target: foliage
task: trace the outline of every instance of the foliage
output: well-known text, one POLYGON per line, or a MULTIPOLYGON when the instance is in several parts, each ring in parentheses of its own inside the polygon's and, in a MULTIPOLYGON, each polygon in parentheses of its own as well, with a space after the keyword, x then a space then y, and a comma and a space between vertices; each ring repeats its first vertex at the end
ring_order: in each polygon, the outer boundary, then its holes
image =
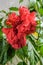
POLYGON ((19 3, 22 3, 23 1, 24 0, 19 0, 19 3))
POLYGON ((18 11, 18 8, 16 7, 10 7, 9 10, 12 11, 18 11))

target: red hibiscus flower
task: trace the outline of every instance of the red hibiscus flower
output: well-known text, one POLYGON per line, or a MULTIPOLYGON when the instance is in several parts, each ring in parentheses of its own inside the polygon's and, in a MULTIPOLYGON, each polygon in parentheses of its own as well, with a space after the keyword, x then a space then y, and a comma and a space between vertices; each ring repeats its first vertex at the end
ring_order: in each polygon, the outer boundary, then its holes
POLYGON ((30 13, 30 11, 25 7, 20 7, 19 10, 19 15, 16 15, 14 12, 8 15, 8 18, 6 22, 7 25, 12 25, 12 28, 3 28, 2 30, 6 35, 7 40, 11 46, 15 49, 18 49, 24 47, 22 46, 26 46, 26 35, 30 34, 34 32, 35 32, 36 26, 35 16, 35 12, 30 13))

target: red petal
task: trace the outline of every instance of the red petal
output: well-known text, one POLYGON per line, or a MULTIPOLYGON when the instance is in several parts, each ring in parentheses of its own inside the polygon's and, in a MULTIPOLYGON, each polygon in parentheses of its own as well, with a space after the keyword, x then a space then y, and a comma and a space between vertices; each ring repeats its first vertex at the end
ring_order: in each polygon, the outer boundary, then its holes
POLYGON ((33 17, 31 18, 35 18, 36 14, 36 12, 32 12, 30 15, 33 17))
POLYGON ((10 29, 8 28, 2 28, 2 31, 7 35, 9 33, 10 29))
POLYGON ((20 7, 19 10, 20 15, 25 14, 30 14, 30 11, 27 9, 29 8, 27 8, 23 6, 24 7, 20 7))

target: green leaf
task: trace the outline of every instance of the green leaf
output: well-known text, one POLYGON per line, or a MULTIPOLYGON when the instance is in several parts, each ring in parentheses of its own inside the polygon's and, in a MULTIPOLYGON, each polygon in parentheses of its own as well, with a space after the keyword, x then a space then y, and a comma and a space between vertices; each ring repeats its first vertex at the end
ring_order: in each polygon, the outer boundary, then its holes
POLYGON ((2 48, 0 58, 0 63, 3 64, 4 58, 4 53, 6 52, 7 48, 7 46, 4 39, 2 39, 2 48))
POLYGON ((30 55, 30 64, 33 65, 35 64, 34 52, 35 51, 31 50, 30 55))
POLYGON ((24 46, 22 49, 24 53, 24 56, 28 58, 28 46, 24 46))
POLYGON ((40 53, 42 57, 43 55, 43 46, 40 47, 40 53))
POLYGON ((0 18, 0 25, 1 27, 1 23, 3 19, 4 18, 0 18))
POLYGON ((26 38, 30 40, 32 44, 36 47, 35 41, 33 37, 31 35, 26 37, 26 38))
MULTIPOLYGON (((43 65, 40 54, 37 52, 34 46, 35 45, 31 45, 33 44, 29 41, 27 41, 28 45, 28 48, 29 52, 27 52, 31 54, 29 54, 30 58, 30 64, 32 65, 36 65, 37 61, 40 61, 41 65, 43 65)), ((38 48, 38 47, 37 46, 37 48, 38 48)))
POLYGON ((20 49, 16 51, 17 56, 21 59, 23 60, 24 56, 23 50, 21 49, 20 49))
POLYGON ((15 54, 15 50, 9 45, 8 51, 7 52, 7 56, 8 60, 12 59, 13 56, 14 58, 15 54))
POLYGON ((19 0, 19 3, 22 3, 23 1, 24 0, 19 0))
POLYGON ((41 16, 43 16, 43 8, 41 8, 38 10, 41 16))
POLYGON ((7 61, 7 50, 4 54, 3 63, 4 65, 7 61))
POLYGON ((1 10, 0 13, 5 13, 6 15, 6 11, 5 10, 1 10))
POLYGON ((18 11, 18 8, 16 7, 10 7, 9 10, 14 11, 18 11))
POLYGON ((28 43, 28 48, 29 52, 28 52, 30 56, 30 65, 35 65, 35 59, 34 54, 33 47, 30 41, 26 42, 28 43))
POLYGON ((0 18, 0 22, 1 22, 3 18, 0 18))
POLYGON ((2 24, 1 23, 3 19, 4 18, 0 18, 0 30, 2 28, 2 24))
POLYGON ((28 65, 24 62, 20 62, 16 65, 28 65))
POLYGON ((23 60, 26 56, 28 59, 28 49, 27 51, 28 47, 26 46, 16 51, 17 56, 23 60))
POLYGON ((2 47, 2 39, 0 37, 0 55, 1 57, 2 47))
POLYGON ((2 36, 2 31, 0 29, 0 40, 2 36))
MULTIPOLYGON (((0 58, 0 63, 3 65, 4 65, 9 61, 13 58, 11 57, 14 57, 15 53, 15 50, 9 45, 7 44, 9 43, 5 43, 3 47, 2 45, 0 48, 2 47, 0 58)), ((4 41, 3 40, 3 42, 4 42, 4 41)), ((2 44, 3 46, 3 43, 2 44)))

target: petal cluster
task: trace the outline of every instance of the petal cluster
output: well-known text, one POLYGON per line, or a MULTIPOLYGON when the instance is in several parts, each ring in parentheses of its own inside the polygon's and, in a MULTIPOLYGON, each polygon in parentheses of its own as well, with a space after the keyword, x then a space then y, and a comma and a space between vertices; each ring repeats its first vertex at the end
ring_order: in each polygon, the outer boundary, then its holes
POLYGON ((35 12, 31 12, 25 7, 20 7, 19 10, 19 15, 15 15, 17 14, 13 12, 12 13, 8 15, 8 18, 6 22, 7 25, 11 25, 13 27, 11 28, 3 28, 2 30, 6 35, 7 40, 11 46, 15 49, 18 49, 24 47, 22 46, 26 46, 26 35, 28 35, 34 32, 35 32, 36 27, 36 23, 35 19, 36 13, 35 12))

